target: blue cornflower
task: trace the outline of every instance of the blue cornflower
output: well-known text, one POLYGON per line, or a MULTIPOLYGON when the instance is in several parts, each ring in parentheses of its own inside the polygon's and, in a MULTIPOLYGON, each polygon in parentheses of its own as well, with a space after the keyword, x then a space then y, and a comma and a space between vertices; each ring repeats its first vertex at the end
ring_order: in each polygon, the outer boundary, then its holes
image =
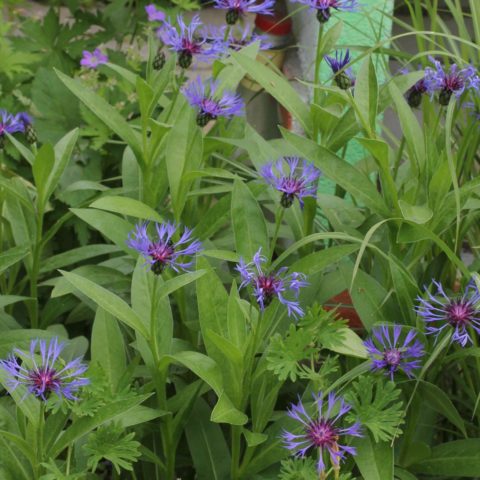
POLYGON ((130 233, 127 243, 129 247, 138 251, 147 261, 146 263, 150 264, 152 272, 158 275, 168 266, 178 273, 181 270, 188 271, 193 264, 193 259, 188 260, 184 257, 192 257, 197 253, 202 250, 200 241, 192 238, 192 231, 185 227, 179 239, 175 242, 172 238, 180 227, 172 223, 155 223, 157 239, 153 241, 149 236, 147 230, 148 222, 137 225, 135 230, 130 233))
POLYGON ((328 56, 327 54, 324 58, 330 67, 334 75, 334 79, 337 86, 343 90, 346 90, 351 87, 355 85, 355 78, 350 68, 345 68, 349 63, 351 59, 349 49, 347 49, 344 55, 338 49, 335 53, 335 57, 328 56))
POLYGON ((271 162, 263 166, 261 170, 261 174, 264 179, 277 190, 282 193, 281 204, 284 208, 289 208, 297 197, 302 207, 303 205, 303 198, 308 196, 312 197, 316 197, 317 189, 317 180, 320 175, 320 171, 304 159, 301 168, 299 165, 300 159, 297 157, 284 157, 275 162, 271 162), (284 172, 284 164, 288 164, 288 172, 284 172))
POLYGON ((253 292, 258 305, 262 311, 276 298, 287 307, 289 316, 303 316, 304 312, 299 305, 298 298, 300 288, 308 285, 304 274, 296 272, 290 274, 286 274, 287 268, 283 267, 275 272, 267 273, 263 271, 262 264, 267 262, 267 258, 261 255, 261 247, 254 255, 252 262, 246 264, 242 257, 236 269, 241 274, 242 281, 240 289, 249 285, 253 287, 253 292), (295 300, 289 300, 283 295, 289 293, 295 300))
POLYGON ((463 295, 455 298, 449 297, 445 292, 441 283, 433 280, 436 289, 435 296, 426 289, 428 300, 417 296, 417 300, 421 303, 415 309, 417 313, 421 316, 426 323, 426 334, 433 334, 437 337, 446 328, 450 326, 454 329, 452 340, 464 347, 468 342, 473 343, 468 327, 471 327, 476 332, 480 334, 480 293, 474 282, 470 282, 463 295))
POLYGON ((229 25, 233 25, 237 22, 239 18, 247 13, 253 13, 265 15, 269 15, 273 14, 273 9, 275 5, 275 0, 265 0, 261 1, 253 0, 215 0, 215 8, 223 9, 227 10, 226 17, 226 23, 229 25))
POLYGON ((170 22, 164 21, 163 26, 157 30, 157 35, 170 50, 177 52, 178 56, 178 64, 185 69, 191 66, 194 57, 204 61, 209 61, 214 59, 226 49, 225 45, 222 38, 208 39, 198 30, 202 25, 199 15, 195 15, 188 26, 185 23, 182 15, 178 15, 177 20, 179 30, 170 22))
POLYGON ((197 120, 197 125, 204 127, 210 120, 214 120, 220 116, 228 118, 235 115, 240 115, 243 113, 244 103, 240 96, 232 92, 226 91, 217 94, 218 88, 218 83, 212 80, 205 84, 199 75, 197 78, 182 88, 182 92, 185 96, 192 107, 198 109, 197 120))
POLYGON ((4 136, 6 132, 10 134, 17 132, 23 132, 24 128, 23 124, 18 116, 19 115, 13 115, 6 111, 7 110, 0 109, 0 136, 4 136))
POLYGON ((317 18, 320 23, 327 23, 331 16, 331 9, 337 10, 352 11, 356 11, 359 6, 358 0, 292 0, 298 3, 301 3, 308 6, 313 9, 317 10, 317 18))
POLYGON ((432 98, 437 91, 439 94, 439 103, 445 106, 449 104, 451 96, 454 95, 458 98, 462 95, 465 90, 472 89, 478 91, 480 88, 480 78, 476 70, 473 66, 469 65, 465 68, 460 70, 456 64, 452 64, 448 72, 445 71, 440 62, 429 56, 430 61, 435 64, 435 69, 428 67, 425 70, 425 80, 428 92, 432 98))
POLYGON ((64 397, 71 400, 77 399, 74 395, 79 388, 88 384, 89 380, 81 375, 87 370, 87 365, 82 363, 82 358, 78 358, 66 363, 59 358, 64 345, 55 337, 48 342, 36 339, 31 341, 29 354, 17 349, 5 360, 0 360, 0 367, 8 374, 7 387, 14 390, 20 385, 26 386, 28 392, 45 401, 51 393, 55 393, 59 397, 64 397), (40 352, 40 361, 38 361, 38 354, 35 353, 38 345, 40 352))
POLYGON ((284 430, 282 437, 286 448, 293 452, 297 457, 303 457, 311 449, 318 451, 318 459, 317 468, 320 478, 325 478, 324 473, 326 468, 325 455, 329 456, 332 466, 338 471, 340 462, 346 454, 355 455, 357 450, 353 447, 338 444, 341 437, 362 437, 360 423, 356 422, 348 427, 340 427, 339 422, 351 409, 350 405, 346 403, 342 397, 338 397, 331 391, 325 403, 323 393, 314 396, 316 407, 315 415, 309 415, 301 401, 296 404, 292 404, 288 412, 288 416, 300 423, 301 433, 292 433, 284 430))
POLYGON ((396 372, 401 370, 409 377, 413 376, 412 370, 420 367, 420 358, 424 355, 423 345, 420 341, 415 339, 416 335, 416 331, 410 330, 403 341, 399 341, 402 327, 395 324, 391 330, 388 326, 379 327, 372 330, 372 337, 366 340, 364 344, 371 359, 371 366, 372 370, 384 370, 386 375, 390 375, 392 381, 396 372))

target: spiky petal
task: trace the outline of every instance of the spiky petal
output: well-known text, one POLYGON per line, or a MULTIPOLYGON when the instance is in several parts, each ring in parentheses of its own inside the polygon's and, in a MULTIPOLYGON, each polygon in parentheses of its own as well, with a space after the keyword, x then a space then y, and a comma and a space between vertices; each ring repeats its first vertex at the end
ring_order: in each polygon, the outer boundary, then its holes
POLYGON ((82 358, 77 358, 69 362, 62 362, 60 355, 64 345, 58 342, 56 337, 48 341, 35 339, 31 341, 29 354, 18 349, 14 349, 7 359, 0 361, 0 366, 7 374, 7 387, 13 391, 20 385, 26 386, 28 392, 46 401, 53 392, 59 397, 64 397, 71 400, 76 400, 75 393, 83 386, 89 383, 88 378, 82 377, 88 366, 82 363, 82 358), (40 352, 40 360, 38 360, 37 347, 40 352))
POLYGON ((10 134, 17 132, 24 132, 24 126, 21 119, 18 115, 14 115, 6 111, 7 110, 0 109, 0 136, 4 136, 6 132, 10 134))
POLYGON ((262 256, 261 247, 255 254, 251 262, 246 264, 242 257, 236 269, 240 274, 242 279, 240 288, 251 286, 253 289, 254 298, 262 311, 276 298, 287 307, 288 315, 296 317, 302 317, 305 313, 300 306, 298 300, 300 288, 309 285, 305 280, 305 274, 294 272, 287 274, 287 268, 283 267, 276 271, 268 273, 263 270, 263 266, 267 261, 266 257, 262 256), (293 299, 287 299, 284 295, 289 295, 293 299))
POLYGON ((273 14, 273 9, 275 5, 275 0, 265 0, 261 1, 253 0, 214 0, 214 4, 215 8, 227 10, 226 19, 227 24, 233 25, 237 22, 239 18, 243 16, 247 13, 252 13, 265 15, 269 15, 273 14))
POLYGON ((166 267, 172 268, 175 272, 184 271, 188 271, 193 264, 194 259, 192 257, 202 250, 200 241, 192 238, 192 231, 185 227, 176 241, 173 238, 180 227, 173 223, 155 223, 155 227, 157 238, 151 238, 147 232, 148 222, 137 225, 135 230, 130 233, 127 245, 138 252, 146 259, 146 263, 151 265, 152 271, 156 274, 161 274, 166 267))
POLYGON ((312 449, 318 451, 319 456, 317 466, 318 474, 324 474, 326 467, 325 456, 328 455, 334 468, 338 469, 340 462, 345 458, 346 454, 356 455, 356 448, 339 444, 340 439, 347 437, 362 437, 360 422, 356 422, 348 427, 340 426, 342 418, 351 410, 351 406, 346 403, 342 397, 337 397, 332 391, 326 398, 322 392, 314 396, 316 410, 313 416, 309 414, 300 399, 298 404, 292 404, 288 411, 288 416, 299 423, 298 430, 294 432, 283 431, 282 437, 286 448, 299 457, 303 457, 312 449))
POLYGON ((435 335, 437 338, 443 330, 453 327, 452 341, 457 343, 464 347, 469 343, 473 343, 469 329, 473 329, 478 334, 480 334, 480 293, 474 282, 470 282, 462 296, 451 297, 446 294, 443 287, 440 282, 432 280, 436 288, 436 292, 433 294, 426 289, 427 298, 417 297, 419 304, 415 309, 417 313, 421 316, 426 323, 426 333, 435 335))
POLYGON ((295 2, 303 4, 308 6, 312 9, 317 11, 317 18, 320 23, 326 23, 330 18, 332 13, 331 10, 342 11, 356 11, 359 6, 358 0, 292 0, 295 2))
POLYGON ((313 166, 313 164, 303 160, 301 167, 299 157, 284 157, 275 162, 268 163, 262 167, 261 174, 265 181, 271 185, 282 194, 281 203, 285 208, 291 207, 296 197, 303 207, 303 198, 308 197, 316 197, 317 189, 317 181, 320 175, 320 171, 313 166), (284 168, 287 167, 287 172, 284 168))
POLYGON ((449 71, 445 70, 440 62, 432 57, 429 57, 430 61, 435 65, 435 69, 428 67, 425 70, 425 80, 428 92, 432 99, 435 93, 439 95, 438 99, 440 104, 446 106, 449 102, 452 95, 458 98, 467 90, 474 90, 478 92, 480 88, 480 78, 476 70, 473 66, 469 65, 464 69, 460 69, 456 64, 451 64, 449 71))
POLYGON ((420 341, 416 339, 416 331, 410 330, 404 339, 400 341, 402 327, 396 324, 392 327, 386 326, 377 327, 372 330, 372 336, 364 342, 366 348, 371 360, 371 369, 385 371, 385 375, 389 375, 392 381, 396 372, 402 371, 409 377, 413 377, 413 370, 420 367, 421 363, 420 358, 424 355, 423 345, 420 341))
POLYGON ((240 96, 232 92, 226 91, 218 93, 218 83, 212 80, 205 82, 199 76, 181 89, 187 99, 190 105, 198 110, 197 123, 202 127, 211 120, 220 117, 229 117, 241 115, 243 113, 244 103, 240 96))
POLYGON ((338 87, 345 90, 355 85, 355 78, 350 68, 345 68, 351 60, 349 49, 347 49, 344 54, 340 51, 335 51, 335 57, 330 56, 326 55, 324 58, 330 67, 334 75, 334 79, 338 87))
POLYGON ((157 35, 167 47, 171 51, 177 52, 178 56, 178 62, 181 67, 186 69, 191 65, 194 58, 206 62, 212 61, 226 49, 225 42, 220 38, 207 38, 200 28, 202 24, 198 15, 194 16, 189 25, 186 25, 182 15, 178 15, 177 20, 178 28, 170 21, 164 21, 162 26, 157 31, 157 35))

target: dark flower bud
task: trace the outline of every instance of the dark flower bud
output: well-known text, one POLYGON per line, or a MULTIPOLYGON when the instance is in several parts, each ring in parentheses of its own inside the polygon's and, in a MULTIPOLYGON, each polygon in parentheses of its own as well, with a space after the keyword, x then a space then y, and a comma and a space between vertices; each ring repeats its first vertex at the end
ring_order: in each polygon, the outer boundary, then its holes
POLYGON ((348 90, 352 85, 352 80, 345 72, 341 72, 336 74, 334 78, 335 82, 340 89, 344 90, 348 90))
POLYGON ((291 193, 283 193, 280 201, 281 205, 283 208, 287 208, 291 207, 295 199, 295 194, 291 193))
POLYGON ((449 103, 453 93, 451 90, 447 89, 443 89, 440 93, 439 96, 438 101, 439 99, 439 104, 443 106, 448 106, 449 103))
POLYGON ((202 111, 198 113, 196 118, 196 122, 198 126, 203 127, 207 125, 210 120, 213 120, 217 118, 217 117, 207 112, 202 111))
POLYGON ((166 59, 165 55, 161 49, 162 48, 159 48, 153 60, 153 64, 152 65, 155 70, 161 70, 165 64, 166 59))
POLYGON ((240 13, 238 9, 232 8, 233 9, 229 9, 226 14, 226 23, 229 25, 235 25, 238 20, 240 16, 240 13))
POLYGON ((192 63, 193 57, 191 51, 187 50, 182 50, 179 54, 178 60, 178 64, 181 68, 185 69, 189 68, 192 63))
POLYGON ((318 9, 317 12, 317 20, 322 24, 328 22, 331 16, 330 8, 325 8, 327 9, 318 9))

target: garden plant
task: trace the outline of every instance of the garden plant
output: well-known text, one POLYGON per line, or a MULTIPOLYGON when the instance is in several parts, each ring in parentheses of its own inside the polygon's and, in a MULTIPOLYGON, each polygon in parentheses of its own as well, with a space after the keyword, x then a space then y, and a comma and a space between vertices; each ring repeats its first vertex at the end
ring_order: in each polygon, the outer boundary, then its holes
POLYGON ((295 0, 289 17, 307 8, 319 24, 312 78, 296 79, 312 96, 308 101, 268 58, 269 38, 251 30, 249 21, 255 14, 272 15, 279 5, 273 0, 213 0, 223 25, 203 23, 194 0, 84 2, 47 2, 45 14, 37 18, 14 2, 5 2, 0 31, 0 331, 0 480, 144 479, 149 480, 429 480, 480 478, 480 228, 480 0, 401 0, 384 20, 393 21, 395 33, 366 47, 338 43, 344 24, 355 18, 357 28, 368 25, 371 12, 360 0, 295 0), (300 127, 294 130, 279 126, 277 138, 266 140, 248 123, 247 105, 238 88, 245 76, 274 98, 300 127), (347 159, 352 142, 362 149, 363 159, 353 164, 347 159), (320 82, 320 68, 331 69, 330 82, 320 82), (322 177, 330 180, 331 192, 318 187, 322 177), (414 53, 403 50, 405 40, 416 45, 414 53))

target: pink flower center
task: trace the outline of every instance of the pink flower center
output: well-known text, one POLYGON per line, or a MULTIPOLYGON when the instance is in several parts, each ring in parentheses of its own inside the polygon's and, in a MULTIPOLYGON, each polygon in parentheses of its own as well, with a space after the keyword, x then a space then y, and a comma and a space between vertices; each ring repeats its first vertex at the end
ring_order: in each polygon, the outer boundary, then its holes
POLYGON ((328 447, 333 448, 336 444, 339 438, 338 432, 331 424, 331 423, 321 418, 320 420, 310 423, 307 429, 307 434, 312 443, 317 447, 328 447))
POLYGON ((283 177, 281 185, 283 190, 289 193, 294 194, 298 194, 303 188, 303 182, 302 180, 298 178, 293 176, 288 176, 290 177, 283 177))
POLYGON ((401 359, 401 352, 397 349, 393 348, 385 351, 383 355, 384 361, 389 365, 393 367, 397 367, 400 363, 401 359))
POLYGON ((54 387, 58 386, 58 382, 57 375, 55 370, 51 368, 41 368, 35 371, 31 371, 29 374, 30 381, 32 386, 36 392, 43 393, 48 393, 54 390, 54 387))
POLYGON ((453 92, 459 90, 461 90, 464 86, 464 82, 462 78, 456 74, 450 74, 445 76, 444 83, 444 87, 445 89, 453 92))
POLYGON ((279 285, 279 280, 272 275, 268 276, 262 275, 257 278, 257 287, 262 293, 264 306, 268 306, 271 302, 276 294, 277 289, 279 285))
POLYGON ((159 263, 164 264, 168 263, 171 259, 175 251, 171 242, 166 243, 153 243, 149 248, 149 254, 152 258, 154 260, 159 263))
POLYGON ((189 40, 188 38, 184 37, 182 40, 182 50, 191 54, 197 54, 201 52, 201 48, 200 44, 194 41, 189 40))
POLYGON ((460 301, 455 301, 447 306, 448 320, 450 324, 455 326, 460 325, 464 326, 470 322, 474 312, 472 308, 469 304, 463 303, 460 301))

